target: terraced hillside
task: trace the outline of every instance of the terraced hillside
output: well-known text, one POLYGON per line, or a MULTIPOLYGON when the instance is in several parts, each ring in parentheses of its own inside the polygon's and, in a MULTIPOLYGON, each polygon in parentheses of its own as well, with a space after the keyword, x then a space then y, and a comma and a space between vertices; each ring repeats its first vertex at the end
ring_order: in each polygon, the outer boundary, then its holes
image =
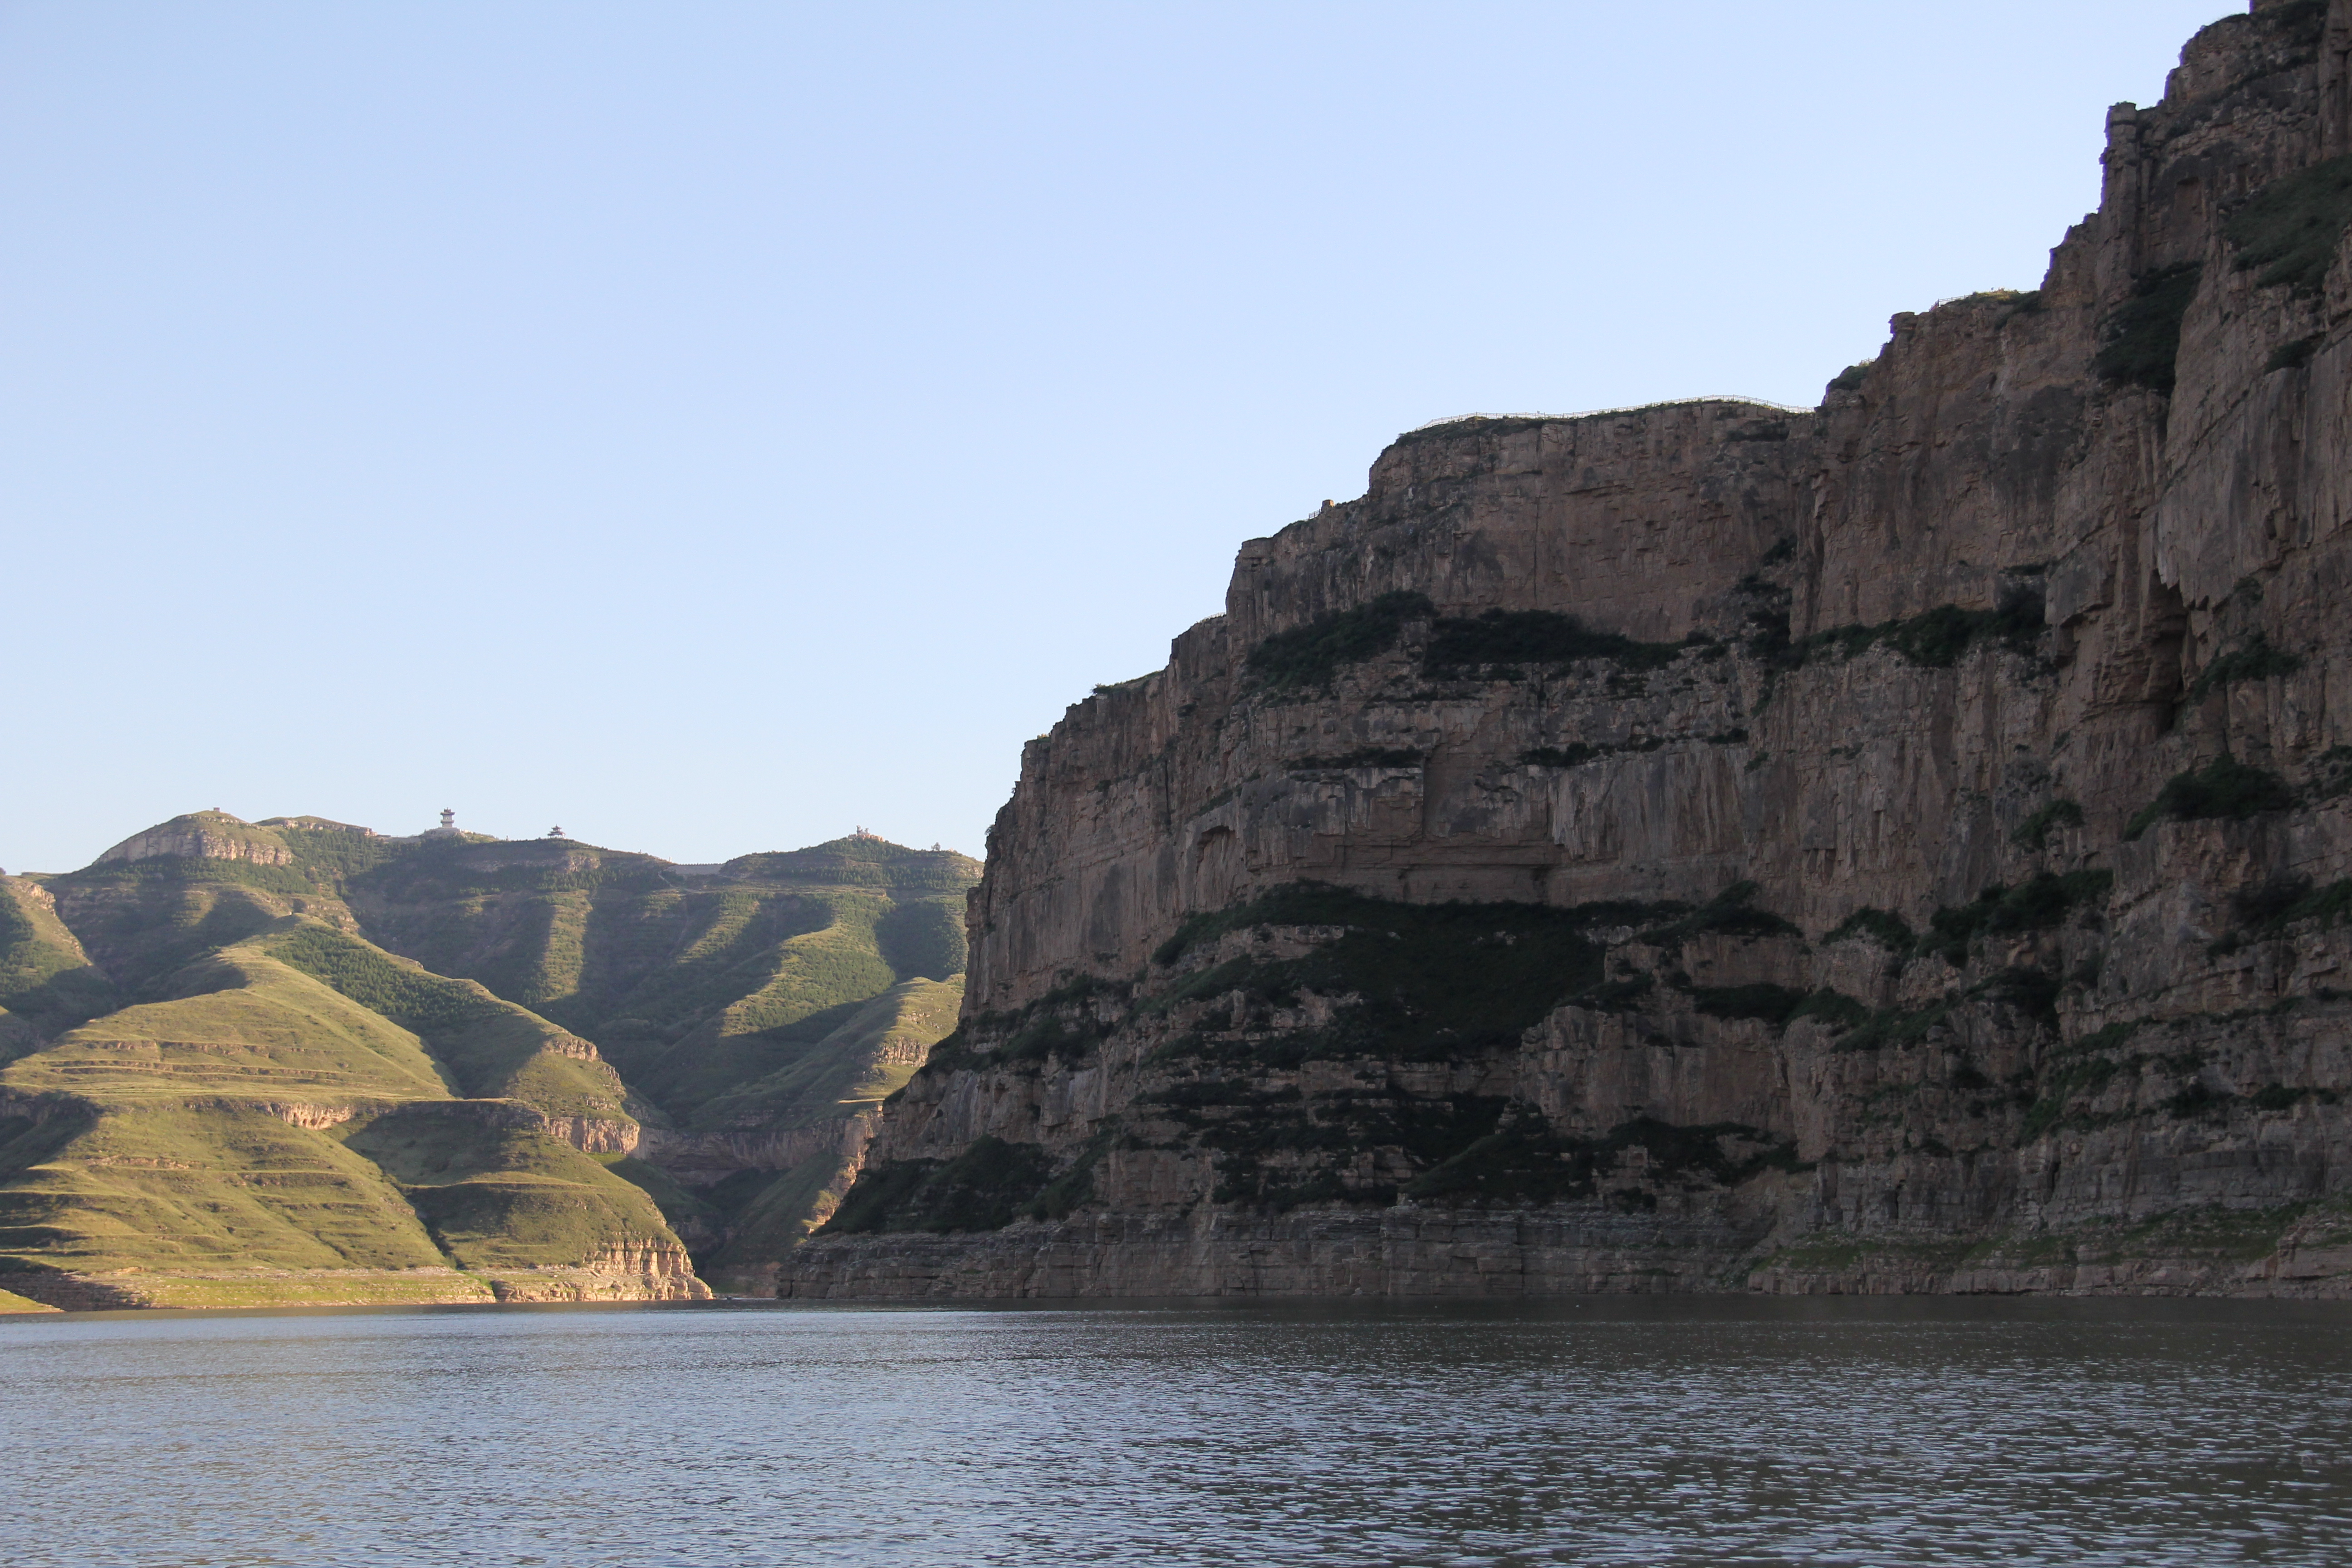
POLYGON ((206 811, 149 828, 74 874, 0 879, 0 1286, 63 1306, 668 1297, 705 1294, 687 1247, 727 1282, 767 1283, 778 1257, 827 1215, 861 1160, 873 1110, 951 1026, 961 996, 962 896, 977 863, 863 837, 698 868, 561 840, 509 843, 448 832, 397 839, 318 818, 240 819, 206 811))

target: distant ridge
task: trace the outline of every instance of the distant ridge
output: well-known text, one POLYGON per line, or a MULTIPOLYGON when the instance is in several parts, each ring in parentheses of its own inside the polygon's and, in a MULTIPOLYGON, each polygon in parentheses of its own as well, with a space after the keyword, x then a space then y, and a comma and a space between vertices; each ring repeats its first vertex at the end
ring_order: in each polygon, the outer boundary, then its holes
POLYGON ((283 816, 252 823, 216 809, 188 813, 129 837, 77 873, 0 878, 0 1288, 65 1307, 674 1297, 708 1293, 693 1260, 729 1285, 769 1289, 777 1259, 829 1211, 860 1160, 874 1110, 953 1025, 963 969, 962 897, 980 866, 950 851, 912 849, 867 835, 697 868, 562 837, 512 840, 441 828, 401 838, 321 816, 283 816))

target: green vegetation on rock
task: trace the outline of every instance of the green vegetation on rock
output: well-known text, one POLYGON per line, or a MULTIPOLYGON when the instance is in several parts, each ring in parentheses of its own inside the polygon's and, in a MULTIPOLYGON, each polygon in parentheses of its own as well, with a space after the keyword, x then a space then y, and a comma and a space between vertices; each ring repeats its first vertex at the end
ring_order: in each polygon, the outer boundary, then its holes
MULTIPOLYGON (((1703 934, 1715 933, 1743 937, 1802 936, 1800 929, 1783 918, 1754 906, 1758 884, 1748 879, 1730 884, 1705 903, 1691 909, 1673 902, 1646 906, 1644 911, 1654 918, 1640 933, 1642 941, 1663 946, 1675 944, 1703 934)), ((1584 906, 1597 914, 1611 911, 1611 906, 1584 906)))
POLYGON ((1592 632, 1573 617, 1554 612, 1488 610, 1475 618, 1450 617, 1435 621, 1424 658, 1425 668, 1433 679, 1466 675, 1489 666, 1538 664, 1559 665, 1588 658, 1610 659, 1629 669, 1654 669, 1672 664, 1685 649, 1685 645, 1640 642, 1615 633, 1592 632))
POLYGON ((1898 915, 1869 905, 1854 910, 1822 937, 1825 943, 1858 938, 1873 942, 1881 947, 1898 954, 1907 952, 1916 940, 1916 932, 1898 915))
MULTIPOLYGON (((1591 1197, 1624 1153, 1638 1150, 1644 1157, 1643 1173, 1653 1180, 1733 1184, 1768 1168, 1795 1169, 1794 1145, 1738 1123, 1678 1127, 1641 1116, 1593 1139, 1557 1134, 1534 1107, 1514 1105, 1492 1131, 1406 1185, 1405 1195, 1425 1199, 1469 1199, 1507 1205, 1540 1204, 1591 1197)), ((1622 1200, 1642 1208, 1646 1195, 1628 1188, 1622 1200)))
POLYGON ((2094 360, 2094 371, 2107 381, 2140 386, 2168 395, 2174 388, 2182 321, 2195 296, 2202 273, 2202 262, 2186 262, 2150 271, 2135 279, 2130 295, 2102 320, 2099 331, 2101 345, 2094 360))
POLYGON ((2040 595, 2020 589, 2005 595, 1997 607, 1988 610, 1968 610, 1943 605, 1914 616, 1874 624, 1832 627, 1787 646, 1779 661, 1791 668, 1828 658, 1846 659, 1883 644, 1914 664, 1929 668, 1950 668, 1977 642, 1991 640, 2017 654, 2032 654, 2044 627, 2044 605, 2040 595))
POLYGON ((2352 226, 2352 155, 2330 159, 2267 184, 2244 201, 2222 224, 2222 234, 2237 250, 2232 264, 2237 270, 2259 270, 2256 282, 2263 287, 2285 286, 2299 295, 2318 293, 2347 226, 2352 226))
MULTIPOLYGON (((1184 921, 1134 983, 1083 975, 1013 1011, 979 1015, 933 1053, 921 1092, 957 1095, 956 1074, 1050 1075, 1087 1068, 1108 1036, 1134 1030, 1160 1042, 1141 1063, 1146 1087, 1076 1150, 982 1138, 952 1160, 905 1159, 868 1167, 827 1227, 827 1235, 992 1229, 1026 1218, 1060 1218, 1092 1203, 1100 1169, 1126 1151, 1204 1154, 1213 1173, 1208 1199, 1270 1213, 1316 1204, 1386 1205, 1404 1195, 1443 1202, 1546 1201, 1544 1194, 1591 1194, 1621 1162, 1656 1156, 1654 1175, 1701 1184, 1741 1181, 1793 1155, 1781 1142, 1740 1127, 1677 1128, 1639 1120, 1601 1139, 1559 1140, 1539 1131, 1542 1119, 1479 1087, 1562 1004, 1607 1011, 1641 1005, 1657 987, 1647 973, 1604 980, 1601 929, 1632 927, 1641 943, 1794 942, 1796 927, 1754 904, 1755 885, 1736 883, 1704 903, 1607 901, 1569 908, 1515 902, 1407 903, 1302 881, 1184 921)), ((1776 1028, 1805 1017, 1843 1028, 1868 1017, 1853 998, 1770 986, 1694 987, 1676 981, 1702 1014, 1763 1017, 1776 1028)), ((1630 1204, 1654 1203, 1654 1182, 1636 1174, 1621 1189, 1630 1204)))
POLYGON ((2076 909, 2105 898, 2113 884, 2113 872, 2103 868, 2084 868, 2063 874, 2042 871, 2015 887, 1998 882, 1988 884, 1969 904, 1938 909, 1931 915, 1929 931, 1919 938, 1915 951, 1941 957, 1958 968, 1966 964, 1970 945, 1982 936, 2053 928, 2063 922, 2076 909))
POLYGON ((2023 820, 2011 837, 2021 847, 2039 851, 2046 847, 2050 832, 2060 827, 2083 826, 2084 818, 2081 806, 2072 800, 2055 799, 2039 808, 2023 820))
POLYGON ((2241 646, 2214 658, 2200 674, 2189 693, 2189 701, 2200 701, 2210 691, 2231 683, 2294 674, 2304 666, 2302 657, 2270 646, 2265 635, 2258 631, 2241 646))
POLYGON ((1564 998, 1601 979, 1600 947, 1584 933, 1598 917, 1589 911, 1517 903, 1408 904, 1371 899, 1334 888, 1301 883, 1280 889, 1248 905, 1190 921, 1154 957, 1167 964, 1222 931, 1257 925, 1343 926, 1344 933, 1299 958, 1270 963, 1238 958, 1183 978, 1156 1000, 1160 1006, 1237 988, 1271 1000, 1307 992, 1328 997, 1360 996, 1321 1029, 1287 1037, 1277 1049, 1289 1058, 1374 1056, 1404 1060, 1444 1060, 1510 1043, 1564 998))
POLYGON ((2241 891, 2231 900, 2233 910, 2242 923, 2242 931, 2224 942, 2231 950, 2245 940, 2261 940, 2280 935, 2306 921, 2328 929, 2352 919, 2352 879, 2344 879, 2315 888, 2309 877, 2290 877, 2268 881, 2241 891))
POLYGON ((1244 667, 1255 684, 1272 692, 1328 686, 1339 668, 1380 657, 1396 645, 1408 621, 1430 619, 1435 614, 1430 599, 1418 593, 1391 591, 1358 607, 1318 616, 1302 626, 1271 636, 1249 651, 1244 667))
POLYGON ((2268 357, 2263 367, 2265 373, 2303 368, 2308 364, 2326 340, 2325 332, 2315 332, 2281 343, 2268 357))
POLYGON ((950 1162, 904 1161, 866 1172, 825 1227, 830 1234, 851 1234, 915 1230, 946 1232, 997 1229, 1017 1218, 1051 1181, 1055 1163, 1039 1145, 1010 1143, 998 1138, 983 1135, 950 1162))
POLYGON ((2184 771, 2168 781, 2151 804, 2134 815, 2124 829, 2125 839, 2137 839, 2148 827, 2160 820, 2240 819, 2292 807, 2297 799, 2292 787, 2279 774, 2238 762, 2229 752, 2223 752, 2204 768, 2184 771))

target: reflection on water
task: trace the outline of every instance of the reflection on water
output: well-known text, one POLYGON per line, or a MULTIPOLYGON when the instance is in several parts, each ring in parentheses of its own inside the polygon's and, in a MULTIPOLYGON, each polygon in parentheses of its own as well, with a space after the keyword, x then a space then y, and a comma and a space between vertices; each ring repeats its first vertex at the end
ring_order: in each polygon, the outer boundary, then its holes
POLYGON ((1125 1306, 1002 1310, 765 1307, 509 1310, 0 1321, 0 1562, 76 1564, 1416 1563, 2352 1563, 2352 1306, 2270 1303, 1618 1300, 1532 1307, 1125 1306))

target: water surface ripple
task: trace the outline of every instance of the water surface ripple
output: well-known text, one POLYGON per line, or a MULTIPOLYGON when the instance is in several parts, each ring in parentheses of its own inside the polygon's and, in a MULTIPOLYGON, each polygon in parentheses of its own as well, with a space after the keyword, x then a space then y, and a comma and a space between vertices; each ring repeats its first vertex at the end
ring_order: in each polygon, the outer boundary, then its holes
POLYGON ((2352 1304, 1646 1300, 1512 1306, 1167 1306, 952 1310, 790 1307, 410 1310, 338 1314, 146 1315, 0 1321, 0 1562, 73 1565, 1134 1563, 1201 1564, 2190 1564, 2352 1563, 2352 1304))

